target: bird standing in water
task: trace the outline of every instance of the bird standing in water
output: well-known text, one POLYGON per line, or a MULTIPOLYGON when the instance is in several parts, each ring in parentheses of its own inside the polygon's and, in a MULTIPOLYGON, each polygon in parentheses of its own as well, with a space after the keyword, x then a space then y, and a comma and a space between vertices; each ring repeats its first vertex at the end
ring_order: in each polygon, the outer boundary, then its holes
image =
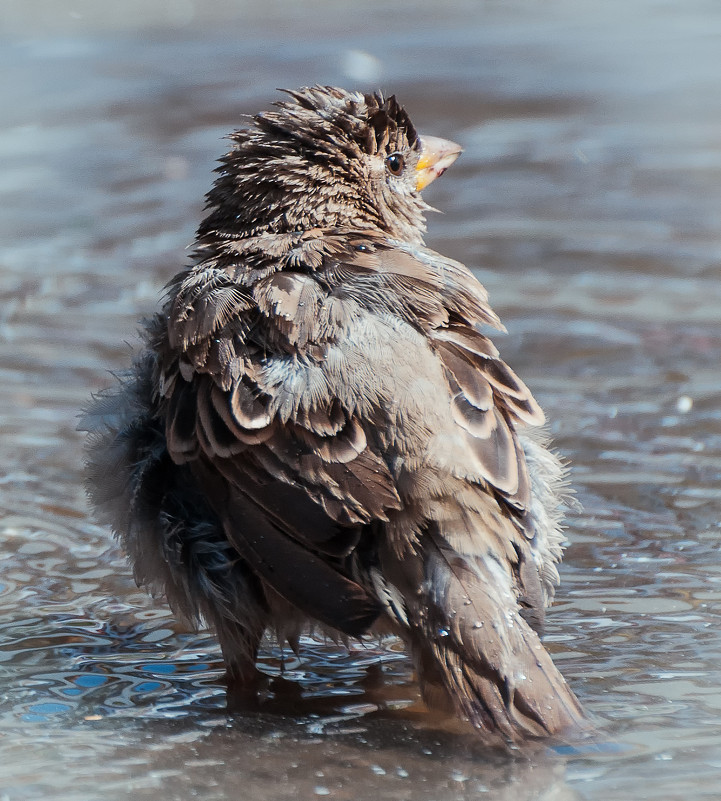
POLYGON ((405 640, 414 659, 424 699, 430 706, 450 708, 482 732, 512 741, 559 732, 584 720, 579 704, 538 639, 546 605, 553 599, 561 550, 560 507, 564 470, 539 431, 544 413, 481 328, 501 327, 483 288, 466 267, 424 247, 424 187, 455 161, 461 149, 453 143, 418 133, 396 99, 317 86, 298 90, 231 136, 232 148, 222 159, 190 265, 170 282, 165 307, 147 326, 146 347, 117 386, 101 394, 87 413, 89 492, 101 519, 111 524, 129 554, 138 583, 165 594, 174 611, 193 622, 205 621, 217 631, 231 684, 253 687, 259 643, 266 629, 292 644, 309 625, 351 638, 371 632, 395 632, 405 640))

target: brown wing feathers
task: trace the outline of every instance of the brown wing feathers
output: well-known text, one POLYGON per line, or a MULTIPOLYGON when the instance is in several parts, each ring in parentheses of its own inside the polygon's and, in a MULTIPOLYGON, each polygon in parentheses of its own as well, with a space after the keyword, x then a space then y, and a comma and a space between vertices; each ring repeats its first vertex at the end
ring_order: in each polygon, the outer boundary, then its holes
MULTIPOLYGON (((205 298, 193 279, 182 285, 174 306, 177 330, 171 329, 171 342, 184 343, 183 359, 192 362, 192 374, 171 380, 166 419, 169 450, 177 462, 187 461, 221 521, 227 538, 241 557, 283 598, 313 618, 350 635, 366 630, 382 610, 379 601, 353 578, 345 561, 357 546, 363 525, 384 520, 403 506, 387 464, 369 442, 364 423, 327 393, 314 404, 273 397, 275 383, 263 374, 267 349, 301 359, 324 358, 324 344, 340 338, 359 304, 399 314, 426 334, 446 373, 452 415, 468 440, 472 460, 464 467, 521 514, 530 504, 529 476, 515 426, 542 423, 543 414, 526 387, 499 357, 497 349, 475 326, 496 322, 481 287, 452 261, 437 264, 371 240, 358 239, 343 251, 332 241, 311 251, 326 256, 303 271, 268 272, 250 287, 231 289, 225 279, 214 281, 211 298, 205 298), (231 299, 236 306, 232 324, 226 314, 231 299), (196 315, 207 317, 202 325, 194 322, 196 315), (257 314, 265 321, 256 330, 257 314)), ((418 612, 425 635, 417 648, 429 648, 465 715, 477 726, 512 734, 515 729, 531 734, 554 729, 579 718, 573 699, 532 633, 514 611, 519 629, 507 635, 499 631, 498 615, 504 604, 484 563, 453 550, 439 534, 427 548, 424 585, 432 588, 426 609, 418 612), (507 672, 523 652, 539 658, 528 670, 545 678, 531 691, 507 672), (555 693, 566 700, 553 721, 538 706, 539 693, 555 693), (439 627, 449 627, 449 639, 433 637, 439 627), (473 599, 466 609, 461 596, 473 599), (449 618, 449 608, 463 609, 449 618)), ((511 559, 522 602, 541 620, 542 603, 537 572, 528 554, 520 551, 511 559)), ((498 554, 515 552, 499 539, 498 554)))
POLYGON ((293 641, 303 621, 318 621, 345 635, 363 635, 380 616, 410 641, 426 700, 442 695, 478 728, 514 738, 558 731, 583 715, 527 621, 541 622, 544 600, 552 597, 561 545, 558 496, 564 468, 543 443, 521 432, 543 422, 543 414, 526 387, 502 360, 481 327, 502 328, 482 287, 466 267, 423 247, 425 205, 417 192, 461 152, 453 143, 417 135, 405 111, 393 99, 313 86, 298 91, 236 132, 207 199, 209 211, 198 231, 193 265, 170 281, 166 306, 148 325, 148 348, 116 391, 105 394, 88 414, 90 491, 97 506, 118 532, 141 582, 165 591, 172 605, 194 620, 206 619, 218 633, 231 678, 252 682, 258 645, 268 625, 293 641))
MULTIPOLYGON (((384 461, 369 448, 364 429, 357 419, 347 415, 334 398, 319 406, 299 406, 294 419, 284 424, 268 412, 268 398, 253 380, 254 371, 261 369, 261 353, 246 349, 234 332, 224 331, 224 307, 217 307, 218 322, 206 321, 202 329, 192 323, 196 315, 210 316, 214 297, 204 298, 191 278, 178 294, 187 301, 173 303, 178 330, 171 333, 171 342, 185 342, 196 371, 188 382, 181 376, 168 384, 173 388, 167 401, 166 430, 169 451, 177 462, 192 460, 191 468, 223 524, 226 535, 242 557, 285 599, 305 611, 308 615, 350 635, 366 630, 380 610, 377 602, 347 575, 341 561, 333 565, 333 558, 346 556, 358 542, 358 526, 373 519, 387 519, 387 511, 401 504, 384 461), (214 331, 212 344, 197 355, 199 331, 214 331)), ((259 281, 252 291, 253 301, 274 327, 273 345, 285 340, 287 349, 305 346, 313 330, 324 294, 315 280, 304 274, 278 273, 259 281)), ((253 307, 240 290, 231 294, 225 286, 224 292, 242 300, 244 312, 253 307)))
POLYGON ((275 347, 299 353, 310 343, 318 345, 322 333, 334 328, 327 321, 319 331, 323 310, 350 297, 353 303, 372 303, 368 290, 371 284, 392 303, 401 297, 407 319, 424 328, 446 369, 455 419, 466 432, 477 460, 475 468, 480 478, 521 509, 528 503, 528 478, 512 421, 538 422, 542 414, 527 389, 499 359, 493 345, 470 324, 496 321, 487 305, 485 291, 457 264, 443 259, 440 267, 402 250, 391 249, 371 239, 353 240, 341 258, 339 244, 331 239, 324 247, 330 255, 311 272, 274 272, 247 289, 229 286, 228 269, 206 283, 206 293, 193 272, 181 283, 171 307, 170 343, 184 343, 183 361, 189 358, 194 368, 187 381, 181 377, 172 382, 166 424, 169 449, 177 461, 193 460, 201 449, 211 461, 235 459, 247 469, 234 479, 240 487, 248 476, 268 474, 280 481, 297 485, 334 520, 349 525, 387 519, 387 512, 401 505, 386 463, 369 448, 363 425, 343 411, 337 399, 326 398, 316 406, 301 405, 294 398, 278 419, 270 411, 272 398, 263 394, 254 379, 262 368, 263 346, 237 332, 252 331, 252 317, 259 312, 265 318, 264 339, 275 347), (227 329, 227 298, 236 303, 232 327, 227 329))
POLYGON ((314 619, 351 636, 357 636, 365 632, 379 615, 381 608, 377 600, 330 561, 287 535, 290 529, 283 514, 274 515, 255 493, 243 492, 237 485, 218 481, 217 466, 210 467, 204 458, 196 463, 193 471, 211 505, 220 519, 227 537, 238 553, 279 595, 314 619))

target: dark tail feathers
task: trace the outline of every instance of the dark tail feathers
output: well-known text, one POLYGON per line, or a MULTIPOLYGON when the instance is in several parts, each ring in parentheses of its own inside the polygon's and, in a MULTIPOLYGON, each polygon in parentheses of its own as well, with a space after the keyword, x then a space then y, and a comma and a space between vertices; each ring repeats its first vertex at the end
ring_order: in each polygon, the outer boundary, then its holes
POLYGON ((467 556, 455 552, 442 537, 430 535, 424 546, 421 586, 409 594, 405 592, 411 643, 425 700, 432 706, 450 705, 480 731, 499 734, 511 742, 587 726, 581 707, 538 637, 521 615, 508 571, 491 556, 467 556))

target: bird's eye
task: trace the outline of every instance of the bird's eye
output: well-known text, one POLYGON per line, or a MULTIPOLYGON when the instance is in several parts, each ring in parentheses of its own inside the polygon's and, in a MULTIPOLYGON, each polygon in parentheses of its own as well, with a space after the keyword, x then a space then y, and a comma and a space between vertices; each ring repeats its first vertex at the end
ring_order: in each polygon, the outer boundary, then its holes
POLYGON ((395 176, 399 176, 403 171, 405 164, 403 156, 399 153, 393 153, 386 158, 386 164, 390 173, 395 176))

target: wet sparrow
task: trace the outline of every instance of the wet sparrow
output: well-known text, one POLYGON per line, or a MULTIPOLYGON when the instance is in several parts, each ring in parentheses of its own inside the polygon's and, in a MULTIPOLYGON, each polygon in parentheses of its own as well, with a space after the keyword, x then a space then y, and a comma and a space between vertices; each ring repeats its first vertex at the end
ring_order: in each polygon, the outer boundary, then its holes
POLYGON ((466 267, 424 247, 424 188, 456 159, 461 149, 451 142, 419 134, 395 99, 316 87, 300 89, 235 133, 208 199, 209 212, 199 229, 192 263, 171 281, 163 310, 147 325, 147 346, 117 386, 100 395, 87 414, 90 495, 101 517, 113 526, 132 561, 137 582, 164 593, 175 611, 194 622, 204 620, 217 631, 231 683, 253 685, 258 646, 266 628, 293 644, 308 625, 353 637, 374 631, 396 632, 405 640, 415 662, 424 698, 432 706, 450 707, 480 730, 513 740, 560 731, 584 719, 578 704, 536 634, 559 577, 555 566, 561 556, 559 496, 565 472, 538 432, 545 417, 527 388, 503 361, 482 327, 501 327, 484 290, 466 267))

